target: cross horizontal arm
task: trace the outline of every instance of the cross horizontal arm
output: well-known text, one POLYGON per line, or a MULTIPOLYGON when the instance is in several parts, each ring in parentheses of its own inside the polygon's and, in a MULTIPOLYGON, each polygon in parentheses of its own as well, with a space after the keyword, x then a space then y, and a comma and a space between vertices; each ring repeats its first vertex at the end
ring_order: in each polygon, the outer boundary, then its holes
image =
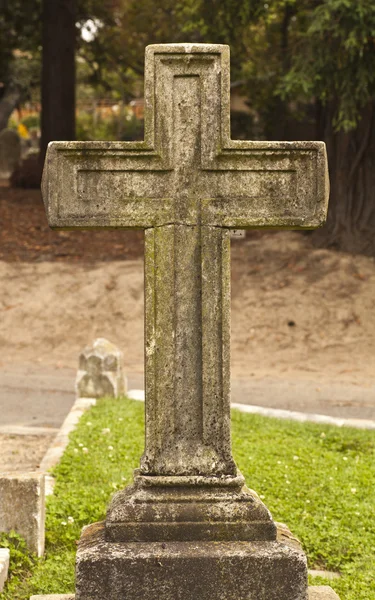
POLYGON ((328 205, 329 183, 325 147, 324 142, 246 142, 230 140, 227 147, 223 149, 210 166, 202 174, 205 180, 205 190, 202 196, 202 223, 222 227, 239 228, 282 227, 293 228, 315 228, 323 225, 326 219, 328 205))
POLYGON ((57 228, 145 228, 167 223, 173 219, 173 205, 171 197, 170 170, 166 169, 159 155, 142 142, 135 143, 125 142, 54 142, 49 144, 43 176, 42 189, 50 228, 57 228))
MULTIPOLYGON (((175 209, 174 200, 181 192, 172 176, 172 169, 167 167, 159 155, 143 142, 137 143, 121 142, 109 144, 105 142, 54 142, 49 146, 43 180, 43 193, 50 225, 54 228, 118 228, 145 228, 183 222, 175 209)), ((201 209, 187 224, 193 224, 199 221, 205 225, 233 228, 259 228, 264 227, 315 228, 324 224, 327 212, 329 183, 324 142, 244 142, 231 140, 215 159, 201 168, 197 185, 186 194, 199 198, 201 209)))

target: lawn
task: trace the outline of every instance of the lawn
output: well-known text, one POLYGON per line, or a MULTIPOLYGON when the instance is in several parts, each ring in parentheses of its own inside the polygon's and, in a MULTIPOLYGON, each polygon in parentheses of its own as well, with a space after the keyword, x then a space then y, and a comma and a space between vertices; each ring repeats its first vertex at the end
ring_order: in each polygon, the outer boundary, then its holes
MULTIPOLYGON (((375 432, 283 421, 232 411, 233 453, 249 487, 256 490, 271 511, 275 520, 286 523, 302 542, 308 557, 309 567, 339 572, 341 577, 329 583, 344 600, 375 600, 375 432)), ((56 478, 55 494, 48 499, 46 530, 46 553, 44 559, 38 560, 25 554, 22 541, 15 537, 7 539, 11 549, 13 574, 0 600, 26 600, 33 594, 74 593, 74 566, 76 542, 84 525, 104 518, 106 506, 112 493, 131 481, 133 469, 138 465, 143 446, 143 404, 125 399, 120 400, 104 399, 83 416, 59 465, 53 470, 56 478)), ((311 584, 328 584, 324 579, 311 579, 311 584)))

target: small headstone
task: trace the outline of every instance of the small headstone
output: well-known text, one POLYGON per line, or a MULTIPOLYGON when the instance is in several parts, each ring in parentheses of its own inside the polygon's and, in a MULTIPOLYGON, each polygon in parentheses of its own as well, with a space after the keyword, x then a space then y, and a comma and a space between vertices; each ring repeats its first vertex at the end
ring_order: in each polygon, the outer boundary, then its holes
POLYGON ((13 530, 24 538, 29 549, 38 556, 42 556, 44 551, 45 531, 45 475, 37 472, 23 473, 5 473, 0 475, 0 531, 9 532, 13 530))
POLYGON ((13 129, 5 129, 0 132, 0 179, 8 179, 20 161, 21 155, 21 141, 19 135, 13 129))
POLYGON ((10 178, 10 183, 12 187, 19 188, 36 189, 40 188, 42 172, 41 164, 39 158, 39 152, 34 149, 30 149, 24 157, 23 157, 15 168, 10 178))
POLYGON ((118 397, 122 395, 126 392, 126 381, 123 369, 123 354, 114 344, 103 338, 97 338, 91 346, 86 347, 80 355, 79 360, 79 368, 76 380, 76 393, 78 398, 100 398, 105 396, 118 397))

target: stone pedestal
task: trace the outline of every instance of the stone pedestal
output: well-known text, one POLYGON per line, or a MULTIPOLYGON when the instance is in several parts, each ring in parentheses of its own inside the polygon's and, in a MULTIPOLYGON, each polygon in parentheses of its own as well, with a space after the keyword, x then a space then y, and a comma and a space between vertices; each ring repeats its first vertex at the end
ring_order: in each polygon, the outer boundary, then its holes
POLYGON ((244 478, 238 473, 237 477, 167 476, 142 476, 136 470, 134 484, 117 493, 114 497, 108 509, 106 521, 106 540, 116 542, 211 541, 275 541, 277 535, 276 526, 269 511, 254 491, 248 489, 244 484, 244 478))
POLYGON ((76 575, 76 600, 276 600, 307 600, 307 569, 305 556, 302 552, 277 542, 218 542, 110 543, 105 541, 105 524, 98 523, 85 528, 81 538, 77 554, 76 575))

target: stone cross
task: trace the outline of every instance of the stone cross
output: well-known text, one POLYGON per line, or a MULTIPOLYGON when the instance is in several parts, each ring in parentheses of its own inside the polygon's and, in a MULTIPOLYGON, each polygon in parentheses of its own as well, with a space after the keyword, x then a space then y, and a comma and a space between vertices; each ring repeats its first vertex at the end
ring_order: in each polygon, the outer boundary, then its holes
POLYGON ((145 142, 54 142, 49 145, 43 180, 43 194, 50 226, 54 228, 143 228, 145 233, 145 337, 146 421, 145 451, 133 485, 116 495, 109 509, 106 522, 106 539, 116 541, 132 540, 243 539, 275 539, 276 528, 267 510, 256 495, 245 488, 232 457, 230 439, 230 260, 229 229, 264 228, 310 229, 321 226, 327 217, 328 179, 324 144, 320 142, 267 142, 230 140, 230 114, 229 47, 221 45, 191 44, 150 45, 146 50, 145 75, 145 142))

